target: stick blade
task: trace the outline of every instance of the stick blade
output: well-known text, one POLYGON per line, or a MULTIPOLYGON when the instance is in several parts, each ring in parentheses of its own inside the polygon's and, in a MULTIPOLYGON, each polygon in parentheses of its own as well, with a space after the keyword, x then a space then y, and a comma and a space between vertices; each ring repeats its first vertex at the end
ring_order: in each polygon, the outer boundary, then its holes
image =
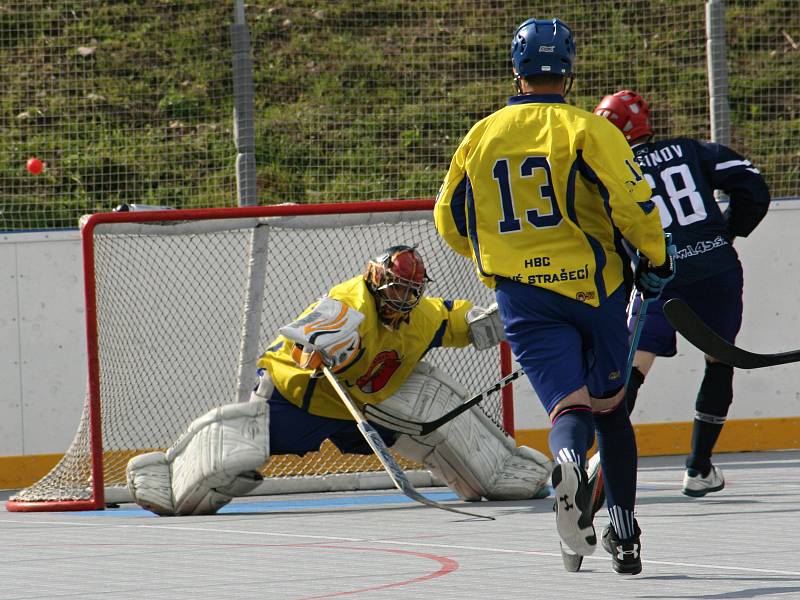
POLYGON ((696 313, 682 300, 674 298, 665 302, 663 309, 665 316, 673 327, 688 341, 706 354, 724 363, 740 369, 755 369, 800 361, 800 351, 795 351, 773 354, 758 354, 741 349, 725 340, 704 323, 696 313))
POLYGON ((421 494, 408 479, 404 471, 394 459, 385 443, 378 432, 365 421, 356 423, 358 428, 384 467, 387 473, 399 490, 408 497, 420 503, 431 507, 466 516, 487 520, 496 520, 488 515, 482 515, 454 508, 434 501, 421 494))

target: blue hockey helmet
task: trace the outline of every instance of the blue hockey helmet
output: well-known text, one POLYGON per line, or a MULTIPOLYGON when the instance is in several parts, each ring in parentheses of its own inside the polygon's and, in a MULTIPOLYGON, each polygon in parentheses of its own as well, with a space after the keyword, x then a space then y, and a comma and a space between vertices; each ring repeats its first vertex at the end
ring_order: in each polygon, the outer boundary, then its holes
POLYGON ((571 29, 562 21, 558 18, 548 19, 536 19, 532 18, 523 22, 515 31, 511 47, 511 56, 516 78, 525 78, 538 75, 557 75, 568 77, 573 74, 573 65, 576 55, 575 44, 571 29))

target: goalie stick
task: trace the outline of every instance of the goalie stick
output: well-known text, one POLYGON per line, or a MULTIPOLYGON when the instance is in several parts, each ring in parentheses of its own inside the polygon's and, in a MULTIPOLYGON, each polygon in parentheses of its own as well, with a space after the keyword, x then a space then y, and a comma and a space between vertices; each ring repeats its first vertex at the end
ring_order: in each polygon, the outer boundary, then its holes
POLYGON ((328 366, 322 363, 321 368, 323 373, 355 420, 358 428, 371 448, 398 489, 409 498, 425 505, 455 513, 494 521, 494 517, 467 512, 440 504, 424 496, 416 490, 407 477, 404 471, 394 459, 385 443, 379 434, 368 422, 360 410, 328 366))
POLYGON ((426 422, 412 421, 396 415, 382 408, 378 405, 367 404, 364 409, 366 416, 378 423, 398 432, 416 436, 423 436, 429 434, 477 404, 493 393, 500 390, 523 374, 524 369, 520 368, 499 380, 493 386, 474 396, 455 408, 434 420, 426 422))
POLYGON ((686 340, 706 354, 728 365, 742 369, 754 369, 796 362, 800 362, 800 350, 771 354, 762 354, 750 352, 740 348, 722 338, 700 319, 698 315, 682 300, 674 298, 665 302, 663 309, 665 315, 671 324, 686 340))

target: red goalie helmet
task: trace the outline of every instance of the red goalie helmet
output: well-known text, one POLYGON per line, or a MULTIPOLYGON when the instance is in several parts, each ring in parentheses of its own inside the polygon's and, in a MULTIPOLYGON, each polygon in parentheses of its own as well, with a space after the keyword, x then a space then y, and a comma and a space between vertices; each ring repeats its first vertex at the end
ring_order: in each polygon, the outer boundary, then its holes
POLYGON ((653 132, 649 119, 649 106, 642 96, 632 90, 623 90, 611 95, 604 97, 593 112, 609 120, 622 131, 629 142, 644 136, 652 136, 653 132))
POLYGON ((428 280, 425 267, 421 257, 414 247, 399 245, 388 249, 368 262, 364 276, 368 288, 376 299, 379 315, 384 324, 396 329, 404 321, 408 320, 408 314, 419 302, 423 296, 428 280))

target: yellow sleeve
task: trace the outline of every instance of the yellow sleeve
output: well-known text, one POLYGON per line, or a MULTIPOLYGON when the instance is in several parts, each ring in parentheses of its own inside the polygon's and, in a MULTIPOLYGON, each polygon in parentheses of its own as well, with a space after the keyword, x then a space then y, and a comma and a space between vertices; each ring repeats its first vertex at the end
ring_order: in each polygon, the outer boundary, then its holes
POLYGON ((466 188, 467 182, 466 163, 469 134, 462 142, 453 157, 447 174, 438 194, 434 208, 434 221, 438 233, 453 250, 469 258, 472 256, 467 233, 466 196, 466 188))
POLYGON ((663 231, 657 206, 650 200, 651 190, 641 171, 623 134, 605 118, 593 116, 596 126, 591 128, 583 157, 586 163, 596 175, 608 195, 607 200, 611 218, 626 240, 646 255, 654 265, 661 265, 666 259, 666 250, 663 231))
POLYGON ((436 311, 441 319, 441 325, 429 347, 464 347, 470 344, 468 333, 468 327, 466 319, 467 312, 473 307, 472 303, 466 300, 447 300, 440 298, 430 298, 431 303, 435 306, 436 311))

